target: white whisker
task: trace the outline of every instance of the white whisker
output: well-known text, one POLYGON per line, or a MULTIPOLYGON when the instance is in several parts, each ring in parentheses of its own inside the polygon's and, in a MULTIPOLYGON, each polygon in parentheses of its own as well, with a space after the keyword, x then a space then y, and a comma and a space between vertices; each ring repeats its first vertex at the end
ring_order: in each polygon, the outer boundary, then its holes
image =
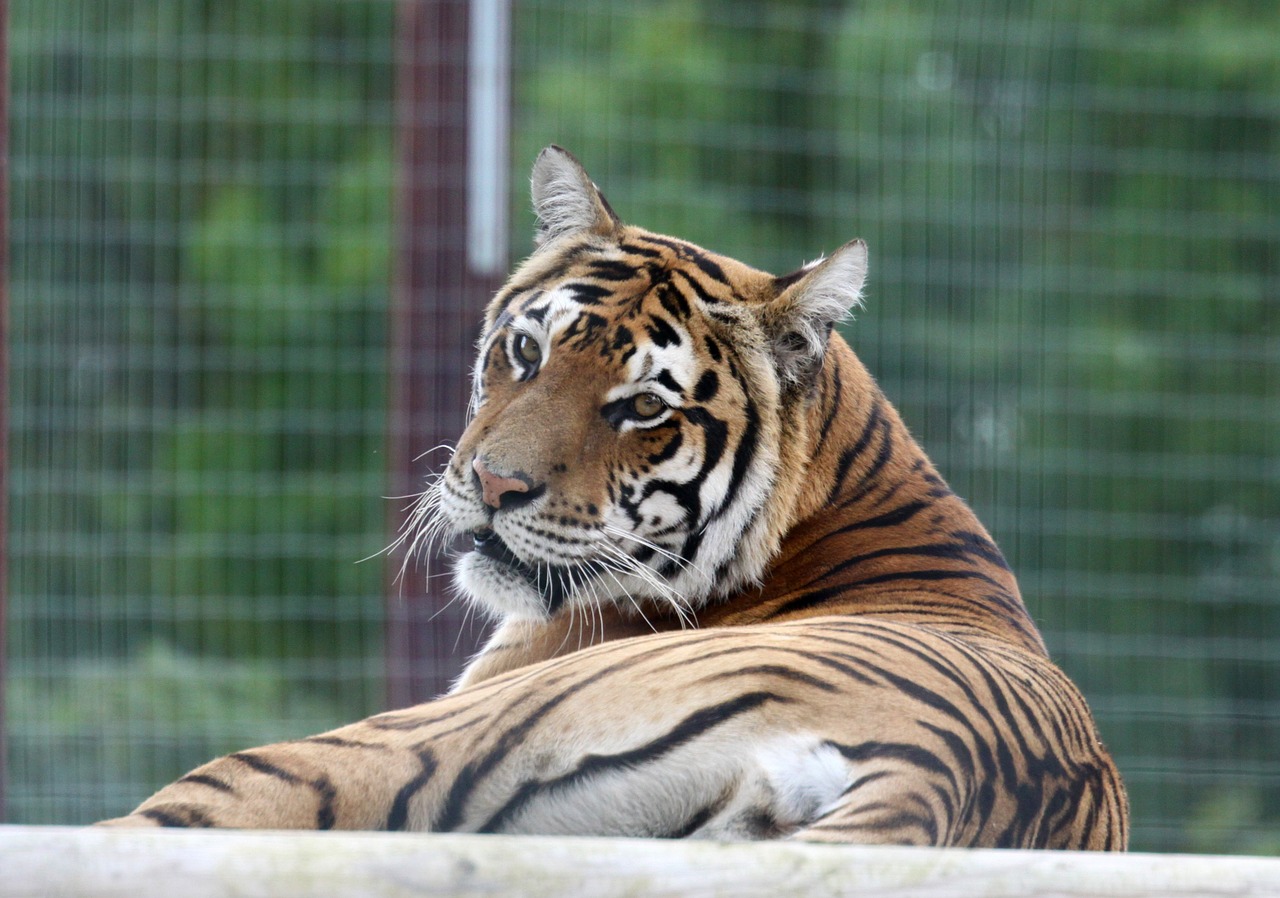
POLYGON ((685 571, 691 571, 697 574, 710 586, 711 577, 696 564, 680 555, 655 543, 650 540, 612 525, 604 525, 603 531, 610 536, 631 541, 648 550, 675 564, 685 571))

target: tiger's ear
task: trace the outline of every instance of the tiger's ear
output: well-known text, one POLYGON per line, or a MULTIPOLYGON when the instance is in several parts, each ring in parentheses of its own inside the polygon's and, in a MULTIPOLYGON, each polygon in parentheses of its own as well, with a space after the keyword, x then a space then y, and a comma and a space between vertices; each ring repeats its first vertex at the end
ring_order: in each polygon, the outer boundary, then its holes
POLYGON ((531 177, 531 196, 537 223, 534 239, 535 245, 540 246, 559 237, 585 231, 608 235, 622 223, 579 162, 566 150, 553 145, 542 150, 535 162, 531 177))
POLYGON ((860 301, 868 266, 867 244, 861 239, 847 243, 827 258, 819 260, 792 274, 774 279, 777 296, 763 309, 762 320, 776 359, 778 373, 784 389, 811 384, 822 364, 831 331, 860 301))

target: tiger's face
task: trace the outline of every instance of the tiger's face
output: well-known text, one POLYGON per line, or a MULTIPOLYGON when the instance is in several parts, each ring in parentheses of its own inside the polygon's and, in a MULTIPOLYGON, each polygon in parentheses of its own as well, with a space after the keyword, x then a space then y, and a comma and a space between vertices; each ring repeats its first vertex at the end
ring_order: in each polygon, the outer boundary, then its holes
MULTIPOLYGON (((636 597, 695 604, 730 579, 740 582, 748 572, 728 570, 772 484, 777 468, 777 386, 758 339, 729 340, 726 325, 711 317, 691 285, 714 289, 698 266, 713 260, 684 245, 664 246, 635 230, 615 242, 588 238, 572 248, 573 261, 563 273, 536 260, 532 277, 518 277, 490 308, 475 375, 474 414, 441 484, 442 507, 455 531, 472 535, 474 547, 457 566, 458 583, 474 601, 505 616, 544 615, 568 603, 627 602, 636 597), (636 256, 639 247, 655 251, 653 256, 636 256)), ((738 313, 738 332, 751 318, 738 313)))
MULTIPOLYGON (((820 321, 796 301, 811 272, 780 279, 689 244, 621 224, 572 156, 549 149, 534 168, 534 201, 544 231, 538 249, 489 305, 479 346, 470 422, 438 486, 437 504, 449 531, 473 541, 455 568, 456 584, 475 605, 505 619, 544 618, 566 607, 588 609, 612 603, 641 612, 656 603, 685 616, 713 596, 727 594, 759 577, 788 525, 793 490, 778 489, 781 472, 795 464, 784 443, 800 438, 806 401, 835 314, 844 314, 850 296, 816 296, 820 321)), ((856 265, 839 266, 838 276, 853 275, 852 297, 856 298, 866 253, 855 243, 856 265)), ((813 271, 830 269, 838 254, 813 271)))

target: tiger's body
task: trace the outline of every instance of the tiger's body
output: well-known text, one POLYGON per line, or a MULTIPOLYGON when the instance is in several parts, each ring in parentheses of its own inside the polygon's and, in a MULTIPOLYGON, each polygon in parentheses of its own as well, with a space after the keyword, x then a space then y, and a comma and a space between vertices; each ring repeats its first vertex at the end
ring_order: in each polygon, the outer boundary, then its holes
POLYGON ((859 296, 866 268, 866 248, 857 241, 791 276, 776 278, 690 244, 622 224, 573 158, 554 148, 540 156, 532 179, 542 241, 487 309, 475 381, 474 415, 438 485, 420 501, 407 535, 411 552, 440 532, 473 535, 475 546, 457 567, 461 591, 500 620, 494 636, 450 694, 427 704, 376 716, 317 737, 240 752, 212 762, 161 791, 116 825, 355 828, 752 839, 781 838, 899 844, 1124 849, 1128 827, 1126 795, 1081 694, 1050 660, 1001 553, 966 504, 949 490, 834 325, 859 296))

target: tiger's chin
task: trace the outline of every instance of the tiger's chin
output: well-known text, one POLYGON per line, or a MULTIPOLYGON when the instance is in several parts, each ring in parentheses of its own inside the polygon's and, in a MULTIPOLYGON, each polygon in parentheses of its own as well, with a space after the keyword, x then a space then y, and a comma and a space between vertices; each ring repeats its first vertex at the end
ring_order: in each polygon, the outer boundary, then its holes
POLYGON ((477 550, 463 555, 455 565, 454 578, 460 592, 476 607, 496 620, 546 620, 563 606, 566 597, 562 586, 553 578, 542 580, 534 568, 515 559, 494 558, 477 550))
POLYGON ((634 571, 621 570, 599 557, 585 558, 573 564, 524 561, 493 531, 483 527, 473 532, 473 550, 461 556, 454 566, 455 585, 464 597, 490 618, 503 623, 516 622, 525 623, 549 621, 563 610, 582 610, 594 620, 608 609, 619 618, 648 620, 650 615, 662 616, 664 608, 687 626, 695 625, 694 611, 705 599, 695 589, 677 594, 674 583, 651 571, 638 575, 634 571))

